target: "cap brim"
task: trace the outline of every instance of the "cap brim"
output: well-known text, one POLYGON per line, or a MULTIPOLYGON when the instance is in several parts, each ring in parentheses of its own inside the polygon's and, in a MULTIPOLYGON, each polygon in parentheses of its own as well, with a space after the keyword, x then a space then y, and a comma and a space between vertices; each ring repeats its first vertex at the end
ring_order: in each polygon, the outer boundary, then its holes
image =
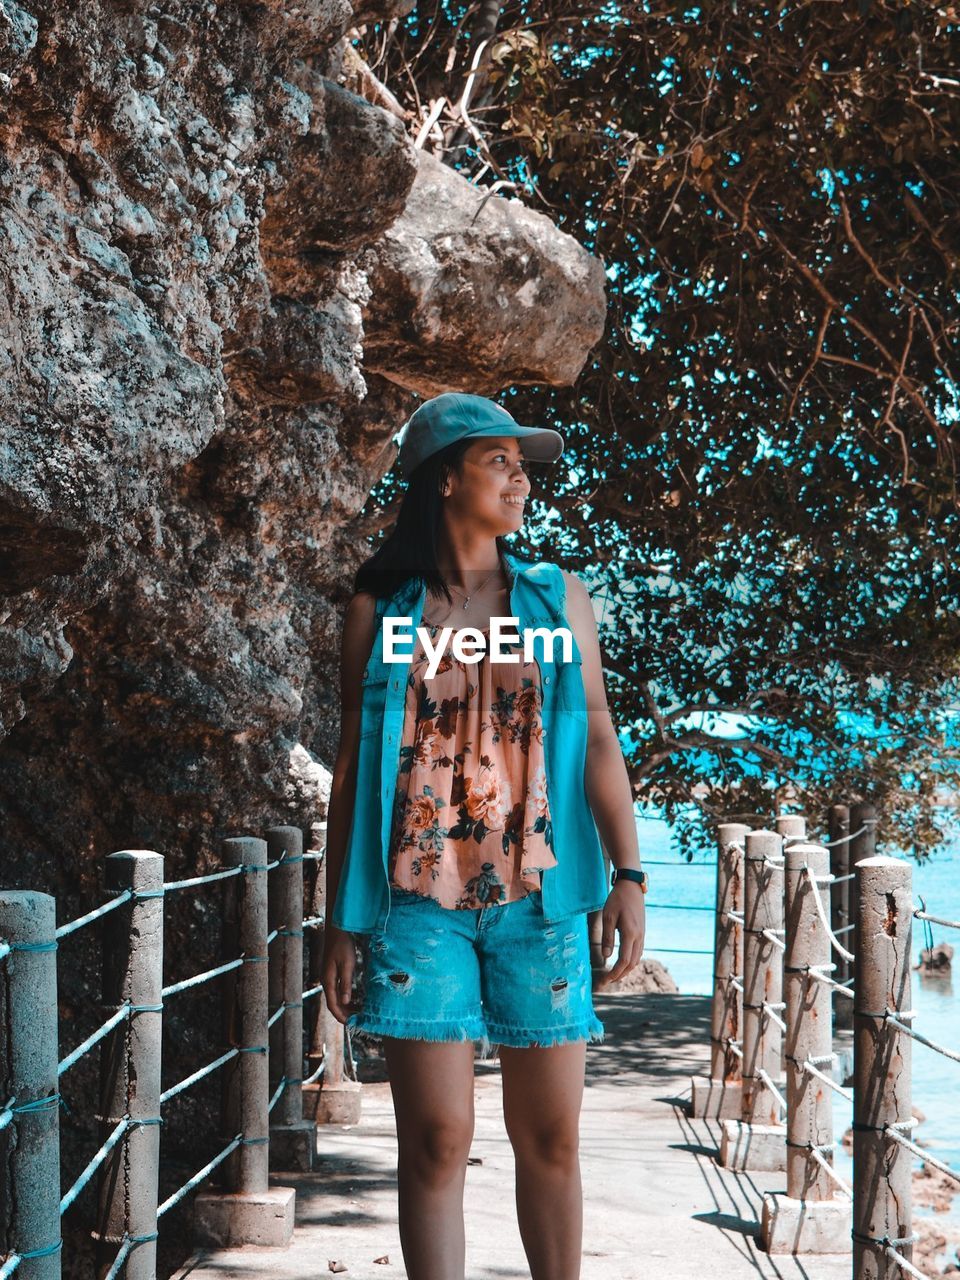
POLYGON ((521 450, 524 456, 534 461, 545 462, 555 462, 561 455, 564 448, 564 437, 552 429, 526 427, 516 423, 495 424, 466 433, 469 438, 491 436, 505 436, 517 438, 521 443, 521 450))

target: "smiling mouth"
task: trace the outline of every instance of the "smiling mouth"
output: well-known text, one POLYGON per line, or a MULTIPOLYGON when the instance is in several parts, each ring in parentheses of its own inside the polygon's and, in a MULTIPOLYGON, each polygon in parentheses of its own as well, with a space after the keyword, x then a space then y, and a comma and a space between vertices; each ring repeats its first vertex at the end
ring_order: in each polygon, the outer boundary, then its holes
POLYGON ((509 505, 515 506, 521 508, 525 505, 526 498, 517 494, 516 496, 505 496, 501 499, 509 505))

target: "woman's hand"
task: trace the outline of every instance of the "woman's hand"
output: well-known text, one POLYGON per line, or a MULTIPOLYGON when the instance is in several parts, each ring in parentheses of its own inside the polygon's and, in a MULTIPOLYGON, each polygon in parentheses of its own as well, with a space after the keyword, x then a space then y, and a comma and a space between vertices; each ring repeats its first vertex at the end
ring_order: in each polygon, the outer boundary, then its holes
POLYGON ((328 925, 326 928, 321 980, 328 1009, 337 1021, 344 1025, 351 1011, 353 981, 356 962, 356 945, 352 934, 328 925))
POLYGON ((598 985, 605 985, 619 980, 636 967, 642 955, 645 929, 644 897, 640 884, 629 880, 618 880, 610 890, 602 914, 602 933, 601 948, 604 961, 613 953, 615 932, 620 933, 620 947, 617 961, 611 969, 600 977, 598 985))

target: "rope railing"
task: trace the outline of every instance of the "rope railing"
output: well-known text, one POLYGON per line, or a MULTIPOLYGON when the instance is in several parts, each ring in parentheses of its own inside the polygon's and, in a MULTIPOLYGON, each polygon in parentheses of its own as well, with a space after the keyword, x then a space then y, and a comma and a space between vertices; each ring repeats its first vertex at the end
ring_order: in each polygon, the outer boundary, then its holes
POLYGON ((887 1020, 900 1031, 915 1041, 954 1061, 960 1062, 960 1052, 946 1047, 935 1042, 924 1036, 901 1020, 907 1017, 915 1016, 913 1012, 897 1014, 894 1010, 887 1009, 881 1015, 874 1015, 887 1020))
POLYGON ((830 883, 833 877, 816 877, 808 866, 805 864, 801 869, 802 873, 808 880, 816 909, 825 930, 831 946, 838 954, 851 962, 855 959, 854 954, 845 948, 832 929, 818 887, 820 883, 830 883))
POLYGON ((932 915, 921 909, 915 909, 912 914, 915 918, 937 924, 946 927, 960 929, 960 921, 951 920, 943 917, 932 915))
POLYGON ((960 923, 914 904, 910 893, 911 865, 903 859, 876 857, 874 843, 879 821, 872 806, 864 804, 831 808, 829 839, 811 845, 799 814, 777 819, 777 831, 752 831, 736 821, 719 825, 710 1077, 693 1077, 690 1106, 694 1116, 715 1116, 721 1121, 720 1163, 738 1168, 787 1168, 787 1193, 767 1193, 760 1233, 767 1252, 836 1251, 851 1248, 854 1276, 894 1274, 876 1270, 878 1256, 904 1274, 918 1274, 910 1255, 912 1161, 917 1158, 960 1185, 960 1171, 929 1153, 905 1133, 918 1122, 910 1114, 909 1047, 914 1041, 952 1061, 960 1062, 960 1051, 921 1033, 909 1004, 910 921, 914 919, 955 929, 960 923), (854 1176, 851 1184, 834 1169, 831 1092, 853 1106, 854 1176), (853 1088, 840 1082, 832 1029, 849 1029, 852 1022, 872 1021, 877 1033, 854 1038, 853 1088), (772 1163, 779 1143, 783 1165, 772 1163))
POLYGON ((180 1081, 164 1090, 160 1095, 161 1105, 176 1096, 215 1071, 238 1055, 240 1051, 238 1047, 233 1047, 213 1061, 205 1066, 198 1069, 180 1081))
POLYGON ((7 1008, 30 1008, 37 1016, 15 1018, 0 1051, 6 1055, 6 1076, 17 1088, 0 1106, 0 1128, 17 1127, 18 1160, 11 1170, 10 1203, 0 1206, 7 1219, 8 1253, 0 1259, 0 1280, 13 1276, 25 1262, 53 1256, 63 1248, 59 1221, 93 1182, 98 1183, 97 1269, 108 1280, 155 1280, 160 1218, 200 1188, 195 1214, 202 1236, 204 1203, 219 1202, 220 1223, 239 1206, 229 1230, 234 1242, 286 1243, 292 1229, 293 1211, 277 1211, 277 1197, 292 1204, 293 1189, 269 1187, 267 1167, 310 1168, 317 1123, 329 1107, 320 1107, 318 1087, 334 1106, 338 1087, 358 1089, 349 1040, 321 1002, 314 1005, 309 1053, 305 1054, 303 1007, 322 993, 322 984, 304 980, 304 937, 310 936, 310 975, 319 974, 324 920, 322 879, 312 889, 309 916, 305 910, 303 863, 323 873, 324 849, 302 850, 302 833, 294 827, 270 828, 267 841, 244 837, 223 841, 225 867, 206 874, 164 882, 161 855, 139 851, 114 854, 106 860, 106 902, 57 927, 54 900, 45 894, 0 894, 0 963, 15 954, 24 958, 7 976, 7 1008), (59 1199, 59 1214, 43 1224, 43 1237, 37 1239, 36 1214, 17 1214, 24 1197, 16 1189, 59 1182, 58 1081, 87 1055, 101 1054, 100 1145, 59 1199), (215 1073, 221 1076, 222 1111, 232 1136, 210 1160, 161 1202, 159 1196, 160 1131, 169 1104, 215 1073), (160 1039, 164 1009, 169 998, 215 982, 233 1040, 219 1055, 163 1089, 160 1080, 160 1039), (220 963, 188 977, 162 984, 162 944, 165 895, 218 884, 225 895, 220 963), (56 955, 61 940, 102 922, 103 1021, 74 1048, 57 1060, 56 955), (311 1090, 315 1119, 303 1119, 303 1096, 311 1090), (206 1191, 203 1186, 216 1173, 228 1194, 206 1191), (304 1057, 321 1060, 303 1072, 304 1057))
POLYGON ((823 1155, 821 1149, 812 1145, 809 1149, 810 1157, 852 1202, 853 1196, 853 1189, 836 1171, 823 1155))
POLYGON ((94 922, 123 905, 133 896, 130 890, 125 890, 110 901, 74 920, 58 927, 55 935, 58 940, 94 922))

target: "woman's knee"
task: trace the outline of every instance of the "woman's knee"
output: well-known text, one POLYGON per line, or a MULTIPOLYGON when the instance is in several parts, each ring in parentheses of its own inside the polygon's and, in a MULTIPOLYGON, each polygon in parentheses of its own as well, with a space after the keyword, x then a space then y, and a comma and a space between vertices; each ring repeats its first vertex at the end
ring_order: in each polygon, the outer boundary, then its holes
POLYGON ((563 1118, 551 1122, 532 1117, 519 1122, 515 1119, 507 1125, 508 1136, 517 1157, 544 1167, 562 1172, 571 1170, 577 1166, 579 1154, 579 1137, 578 1126, 563 1118))
POLYGON ((460 1175, 466 1165, 473 1136, 473 1120, 465 1117, 438 1116, 418 1119, 416 1123, 398 1127, 400 1158, 403 1163, 413 1167, 421 1179, 440 1184, 460 1175))

